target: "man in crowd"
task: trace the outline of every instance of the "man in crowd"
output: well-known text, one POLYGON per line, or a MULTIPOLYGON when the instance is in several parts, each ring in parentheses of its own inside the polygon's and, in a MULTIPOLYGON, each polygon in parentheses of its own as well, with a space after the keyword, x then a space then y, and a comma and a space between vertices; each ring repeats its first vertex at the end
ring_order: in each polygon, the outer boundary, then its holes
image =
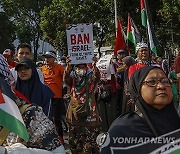
POLYGON ((122 112, 122 103, 123 99, 124 81, 124 72, 126 68, 123 66, 125 66, 123 62, 122 61, 122 60, 125 56, 125 51, 123 50, 118 50, 117 53, 117 59, 114 63, 115 68, 116 72, 116 92, 117 100, 116 98, 117 108, 117 116, 119 116, 122 112))
POLYGON ((10 49, 6 49, 3 53, 3 55, 6 59, 8 63, 9 69, 10 69, 16 66, 17 64, 18 63, 14 61, 14 56, 15 52, 10 49))
POLYGON ((151 65, 150 51, 147 44, 143 42, 138 42, 140 43, 137 43, 136 49, 137 59, 137 63, 133 65, 130 66, 128 73, 128 77, 130 80, 131 75, 137 70, 141 68, 146 66, 151 65))
MULTIPOLYGON (((17 50, 16 57, 19 62, 24 58, 32 59, 32 50, 30 45, 26 43, 22 43, 18 45, 17 50)), ((42 73, 40 69, 37 68, 37 71, 41 82, 44 83, 44 78, 42 73)), ((17 80, 17 72, 14 67, 13 69, 12 67, 11 72, 12 73, 15 80, 16 82, 17 80)))
POLYGON ((53 91, 55 95, 52 101, 51 117, 49 118, 52 118, 56 127, 58 133, 60 137, 61 142, 64 143, 63 135, 63 131, 62 124, 60 118, 62 114, 62 110, 64 106, 62 99, 62 90, 63 78, 64 68, 62 65, 58 64, 55 62, 56 56, 56 52, 54 51, 48 51, 44 54, 45 60, 45 65, 41 67, 44 77, 44 81, 47 86, 53 91))

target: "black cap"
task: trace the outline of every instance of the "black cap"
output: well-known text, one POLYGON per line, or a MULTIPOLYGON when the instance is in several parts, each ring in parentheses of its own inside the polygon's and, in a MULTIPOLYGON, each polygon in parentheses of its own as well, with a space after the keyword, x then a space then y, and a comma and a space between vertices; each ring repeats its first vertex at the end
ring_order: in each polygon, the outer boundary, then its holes
POLYGON ((119 54, 124 53, 125 55, 125 51, 123 50, 118 50, 117 53, 119 54))
POLYGON ((16 65, 15 70, 17 71, 21 65, 22 66, 23 66, 27 68, 34 68, 32 67, 36 68, 36 66, 34 62, 30 59, 25 58, 23 59, 16 65))

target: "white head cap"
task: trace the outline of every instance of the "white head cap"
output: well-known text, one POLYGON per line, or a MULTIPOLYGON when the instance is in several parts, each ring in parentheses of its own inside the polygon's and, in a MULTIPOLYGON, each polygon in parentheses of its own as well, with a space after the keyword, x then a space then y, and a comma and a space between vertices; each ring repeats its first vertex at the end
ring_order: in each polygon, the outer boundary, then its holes
POLYGON ((136 49, 136 54, 140 48, 148 48, 148 45, 144 42, 139 42, 138 44, 137 42, 136 49))

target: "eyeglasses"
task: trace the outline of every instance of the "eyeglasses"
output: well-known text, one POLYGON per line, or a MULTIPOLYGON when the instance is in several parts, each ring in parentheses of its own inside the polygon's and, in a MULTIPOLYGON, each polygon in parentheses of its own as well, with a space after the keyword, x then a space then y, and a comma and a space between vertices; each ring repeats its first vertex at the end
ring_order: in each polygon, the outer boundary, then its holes
POLYGON ((142 82, 145 83, 149 86, 152 87, 158 86, 157 85, 159 82, 165 86, 166 87, 170 87, 171 85, 171 83, 169 79, 168 78, 164 78, 160 79, 159 79, 152 78, 148 79, 145 81, 142 82))

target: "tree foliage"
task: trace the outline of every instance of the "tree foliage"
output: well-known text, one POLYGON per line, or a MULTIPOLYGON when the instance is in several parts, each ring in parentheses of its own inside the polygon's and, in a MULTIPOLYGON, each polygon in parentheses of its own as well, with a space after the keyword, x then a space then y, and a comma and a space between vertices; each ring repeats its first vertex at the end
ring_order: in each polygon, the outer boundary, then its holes
MULTIPOLYGON (((17 27, 16 33, 20 41, 25 41, 27 42, 34 41, 35 51, 38 47, 38 43, 37 41, 42 35, 44 40, 53 45, 56 50, 60 50, 64 53, 68 52, 67 51, 66 36, 66 24, 89 23, 93 23, 93 30, 94 40, 96 40, 96 46, 100 47, 107 45, 114 45, 115 40, 114 5, 114 1, 110 0, 65 0, 37 0, 33 1, 29 0, 1 0, 3 8, 8 15, 12 17, 13 21, 17 27)), ((180 4, 180 0, 154 0, 152 1, 148 0, 151 14, 156 35, 160 43, 160 50, 159 54, 162 55, 164 54, 164 50, 168 50, 169 48, 173 48, 179 47, 179 36, 180 4)), ((136 24, 146 42, 147 40, 147 35, 146 30, 141 24, 140 0, 130 0, 126 1, 122 0, 117 0, 117 12, 118 16, 121 20, 124 30, 126 33, 127 21, 127 17, 129 12, 130 14, 136 24)))
POLYGON ((6 14, 5 12, 0 12, 0 22, 1 20, 0 29, 0 53, 2 53, 6 48, 10 48, 10 49, 14 50, 13 42, 15 38, 15 27, 12 22, 6 14))
POLYGON ((68 51, 67 50, 66 39, 66 24, 90 23, 94 23, 94 38, 98 41, 98 45, 102 46, 105 42, 106 35, 114 35, 114 22, 113 18, 114 14, 112 8, 112 3, 111 1, 99 0, 80 0, 82 1, 76 0, 53 0, 51 5, 49 7, 45 7, 45 8, 41 13, 41 27, 43 31, 43 35, 44 39, 54 46, 55 48, 64 52, 68 51))
POLYGON ((20 41, 21 42, 25 42, 29 43, 31 42, 33 43, 34 51, 34 56, 35 62, 37 57, 37 52, 39 45, 39 40, 41 37, 41 31, 39 26, 40 20, 40 12, 47 4, 48 6, 51 1, 49 0, 25 0, 15 0, 17 1, 11 0, 1 0, 1 5, 2 5, 4 10, 7 14, 12 20, 15 25, 16 25, 17 29, 16 34, 17 32, 17 36, 20 41))
POLYGON ((161 3, 162 3, 162 7, 158 10, 157 14, 158 14, 159 21, 158 26, 159 26, 157 30, 157 34, 160 41, 160 43, 165 49, 165 50, 169 51, 170 49, 173 50, 176 48, 179 48, 180 42, 179 30, 180 24, 180 1, 178 0, 170 0, 172 1, 166 0, 162 0, 161 3))

